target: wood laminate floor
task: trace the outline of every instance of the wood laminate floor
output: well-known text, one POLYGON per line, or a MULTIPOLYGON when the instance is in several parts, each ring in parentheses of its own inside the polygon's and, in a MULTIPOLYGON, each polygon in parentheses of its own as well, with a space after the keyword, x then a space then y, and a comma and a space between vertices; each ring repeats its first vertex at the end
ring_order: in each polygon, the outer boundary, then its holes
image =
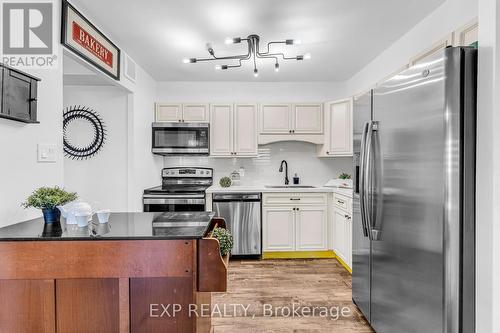
POLYGON ((328 333, 332 332, 361 333, 373 332, 357 308, 352 302, 351 289, 351 275, 334 259, 315 259, 301 260, 265 260, 261 261, 239 260, 230 260, 229 271, 228 293, 213 293, 212 302, 221 312, 220 317, 216 312, 213 317, 212 322, 214 333, 248 333, 252 332, 295 333, 328 333), (298 312, 292 315, 294 303, 298 312), (315 316, 307 315, 309 311, 315 311, 315 316), (241 305, 248 307, 246 313, 241 305), (343 308, 344 316, 340 314, 343 308))

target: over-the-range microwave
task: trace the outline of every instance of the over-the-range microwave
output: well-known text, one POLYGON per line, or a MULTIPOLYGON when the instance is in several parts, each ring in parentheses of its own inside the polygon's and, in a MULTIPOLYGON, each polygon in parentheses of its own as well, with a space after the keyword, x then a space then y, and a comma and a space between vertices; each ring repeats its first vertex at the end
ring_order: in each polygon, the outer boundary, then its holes
POLYGON ((167 155, 172 154, 181 154, 208 155, 210 151, 209 138, 209 123, 178 123, 156 122, 152 124, 152 152, 155 154, 167 155))

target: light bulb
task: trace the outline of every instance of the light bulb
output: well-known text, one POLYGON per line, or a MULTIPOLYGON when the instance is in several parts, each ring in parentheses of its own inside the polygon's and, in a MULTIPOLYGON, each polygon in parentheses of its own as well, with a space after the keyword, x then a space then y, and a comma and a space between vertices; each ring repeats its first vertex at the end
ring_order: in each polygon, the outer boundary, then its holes
POLYGON ((301 44, 301 40, 299 39, 287 39, 286 41, 285 39, 285 44, 288 45, 296 45, 301 44))
POLYGON ((225 39, 225 44, 232 44, 241 43, 241 37, 238 37, 232 38, 229 37, 225 39))
POLYGON ((305 61, 306 60, 310 60, 311 58, 311 54, 310 53, 306 53, 304 56, 305 61))
POLYGON ((190 63, 190 60, 187 58, 185 58, 181 61, 185 64, 190 63))
POLYGON ((215 68, 217 70, 221 70, 222 68, 222 66, 220 65, 216 65, 215 68))
POLYGON ((258 77, 259 74, 257 69, 254 69, 254 77, 258 77))
POLYGON ((275 70, 274 68, 275 72, 278 72, 280 68, 279 63, 275 63, 275 70))

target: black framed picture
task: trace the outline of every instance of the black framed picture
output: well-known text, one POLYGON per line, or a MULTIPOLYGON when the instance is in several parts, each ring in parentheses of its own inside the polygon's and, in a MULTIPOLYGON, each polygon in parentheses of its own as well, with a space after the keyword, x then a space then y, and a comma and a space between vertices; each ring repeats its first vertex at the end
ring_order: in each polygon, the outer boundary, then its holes
POLYGON ((120 49, 114 44, 67 1, 63 0, 62 15, 62 22, 61 43, 65 46, 84 59, 94 65, 108 75, 116 80, 120 80, 120 49))

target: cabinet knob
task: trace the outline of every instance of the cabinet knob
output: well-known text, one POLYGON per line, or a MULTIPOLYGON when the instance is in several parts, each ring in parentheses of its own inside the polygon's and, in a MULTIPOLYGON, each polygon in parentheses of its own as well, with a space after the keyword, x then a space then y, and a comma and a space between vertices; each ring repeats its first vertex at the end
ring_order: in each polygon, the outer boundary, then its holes
POLYGON ((32 102, 36 102, 37 100, 37 98, 31 98, 27 101, 32 102))
POLYGON ((289 133, 292 133, 292 130, 289 130, 289 133))

